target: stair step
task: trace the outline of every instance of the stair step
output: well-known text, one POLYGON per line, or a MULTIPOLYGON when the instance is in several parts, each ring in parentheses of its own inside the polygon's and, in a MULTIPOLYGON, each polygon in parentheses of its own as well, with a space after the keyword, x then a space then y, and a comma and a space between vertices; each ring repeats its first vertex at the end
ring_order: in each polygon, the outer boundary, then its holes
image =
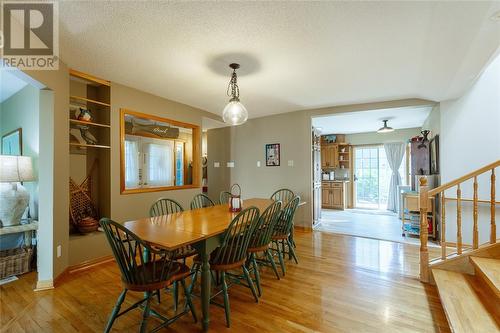
POLYGON ((476 275, 480 278, 490 287, 493 292, 495 292, 500 302, 500 259, 475 257, 470 257, 471 262, 474 266, 476 275))
POLYGON ((492 294, 489 289, 472 276, 465 274, 439 269, 433 269, 432 272, 437 286, 441 301, 447 317, 452 332, 456 333, 491 332, 500 332, 500 323, 495 321, 500 319, 500 305, 495 297, 487 297, 492 294))

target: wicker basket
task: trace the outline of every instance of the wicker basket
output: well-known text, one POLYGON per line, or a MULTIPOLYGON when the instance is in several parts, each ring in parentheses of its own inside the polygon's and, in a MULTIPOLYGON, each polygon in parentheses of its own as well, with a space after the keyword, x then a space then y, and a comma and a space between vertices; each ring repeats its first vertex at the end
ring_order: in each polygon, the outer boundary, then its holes
POLYGON ((33 252, 33 248, 16 248, 14 249, 0 251, 0 279, 15 275, 26 273, 30 271, 30 264, 33 252))

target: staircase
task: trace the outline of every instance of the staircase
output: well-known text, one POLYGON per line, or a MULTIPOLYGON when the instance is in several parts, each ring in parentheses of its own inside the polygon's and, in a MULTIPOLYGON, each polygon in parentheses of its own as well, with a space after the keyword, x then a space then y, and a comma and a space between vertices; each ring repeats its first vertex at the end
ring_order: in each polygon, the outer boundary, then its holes
POLYGON ((432 269, 432 273, 439 292, 440 298, 452 332, 458 333, 485 332, 483 333, 496 332, 500 332, 500 259, 472 257, 468 258, 474 267, 475 271, 474 275, 441 269, 432 269))
POLYGON ((427 283, 435 283, 452 332, 459 333, 470 333, 479 332, 483 333, 500 332, 500 242, 497 242, 496 221, 496 206, 500 203, 495 200, 495 168, 500 166, 499 160, 432 190, 428 190, 425 177, 420 180, 420 197, 419 201, 420 215, 420 281, 427 283), (436 202, 440 207, 440 231, 441 257, 430 259, 427 246, 428 234, 427 206, 429 197, 433 197, 436 202), (472 204, 472 245, 464 246, 462 242, 462 207, 464 203, 472 204), (450 243, 446 243, 447 201, 455 201, 456 212, 452 212, 456 218, 456 242, 450 252, 450 243), (484 178, 488 177, 490 183, 488 187, 490 198, 486 199, 478 199, 478 177, 484 178), (489 213, 485 213, 490 223, 479 226, 479 204, 487 205, 489 213), (481 244, 479 238, 479 228, 489 228, 489 242, 481 244), (462 198, 462 190, 471 183, 472 187, 472 198, 462 198))

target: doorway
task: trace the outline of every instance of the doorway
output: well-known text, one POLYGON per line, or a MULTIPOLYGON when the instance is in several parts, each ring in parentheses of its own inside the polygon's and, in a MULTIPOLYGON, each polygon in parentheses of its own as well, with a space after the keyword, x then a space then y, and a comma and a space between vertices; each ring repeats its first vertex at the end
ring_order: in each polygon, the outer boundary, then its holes
MULTIPOLYGON (((383 145, 363 145, 354 147, 354 208, 366 209, 385 210, 387 206, 390 180, 392 172, 383 145)), ((406 151, 398 173, 402 176, 402 185, 405 185, 407 177, 404 176, 407 174, 406 151)))

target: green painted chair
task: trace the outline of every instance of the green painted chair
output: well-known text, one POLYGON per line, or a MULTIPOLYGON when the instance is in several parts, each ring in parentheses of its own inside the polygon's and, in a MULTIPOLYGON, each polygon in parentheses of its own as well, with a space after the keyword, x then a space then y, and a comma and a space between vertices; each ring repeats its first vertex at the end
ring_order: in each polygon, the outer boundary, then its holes
POLYGON ((152 217, 172 214, 174 213, 183 212, 184 210, 180 204, 176 201, 172 199, 166 198, 160 198, 151 206, 149 214, 151 218, 152 217))
MULTIPOLYGON (((272 194, 271 199, 277 201, 282 201, 283 205, 286 206, 289 202, 291 200, 295 197, 295 195, 293 191, 289 189, 284 188, 278 190, 272 194)), ((290 234, 289 239, 290 242, 295 248, 296 246, 294 239, 294 231, 292 226, 292 230, 290 234)))
POLYGON ((281 201, 284 206, 286 206, 290 200, 292 200, 295 196, 294 192, 293 191, 289 189, 284 188, 276 191, 271 195, 271 199, 275 201, 281 201))
MULTIPOLYGON (((259 209, 255 207, 249 207, 238 214, 232 221, 223 236, 221 246, 214 250, 210 257, 209 261, 211 270, 221 275, 220 278, 215 280, 220 282, 222 289, 211 297, 211 303, 219 306, 223 306, 225 310, 226 322, 227 327, 230 327, 230 310, 228 288, 226 277, 226 273, 231 270, 242 269, 249 287, 251 290, 256 302, 258 302, 258 296, 255 287, 245 264, 247 259, 247 250, 253 233, 259 221, 259 209), (215 302, 214 298, 222 293, 225 303, 222 305, 215 302)), ((201 266, 201 260, 198 256, 194 258, 195 272, 190 289, 192 290, 196 281, 198 272, 201 266)))
MULTIPOLYGON (((167 198, 160 198, 151 206, 149 214, 150 214, 150 217, 155 217, 177 213, 185 211, 177 201, 167 198)), ((176 253, 173 259, 176 260, 182 260, 185 265, 186 259, 193 256, 197 254, 196 250, 190 246, 186 246, 179 249, 176 253)), ((172 286, 172 291, 174 302, 174 311, 176 311, 178 303, 178 285, 175 281, 172 286)), ((158 294, 158 298, 160 301, 160 294, 158 294)))
POLYGON ((228 204, 231 197, 231 192, 225 191, 221 191, 219 197, 219 204, 228 204))
POLYGON ((284 277, 286 270, 284 262, 283 256, 288 253, 295 261, 298 265, 298 260, 293 246, 289 238, 293 228, 293 219, 300 200, 300 196, 295 196, 283 209, 278 217, 278 221, 273 232, 273 236, 271 237, 273 245, 273 249, 278 255, 279 261, 282 271, 284 277), (288 247, 288 251, 286 250, 288 247))
POLYGON ((197 209, 214 206, 215 204, 209 197, 201 193, 200 193, 196 195, 195 195, 190 204, 191 209, 197 209))
POLYGON ((269 248, 275 227, 280 214, 282 205, 281 201, 276 201, 268 207, 262 214, 251 238, 248 249, 248 256, 247 265, 250 271, 254 273, 255 280, 259 296, 261 296, 262 292, 260 280, 260 275, 258 263, 256 255, 260 253, 264 254, 264 259, 258 260, 272 266, 278 280, 280 279, 278 271, 269 248))
POLYGON ((122 278, 123 289, 112 311, 104 331, 109 332, 117 318, 135 308, 140 308, 143 312, 140 327, 140 332, 146 332, 148 319, 151 314, 162 322, 152 331, 156 331, 171 324, 182 316, 190 312, 195 322, 197 321, 195 309, 192 303, 190 291, 186 284, 185 279, 191 275, 190 269, 185 264, 175 261, 173 252, 153 248, 128 229, 110 219, 104 218, 100 220, 100 224, 106 236, 120 270, 122 278), (154 294, 175 282, 181 282, 186 298, 186 307, 183 312, 171 318, 166 317, 151 309, 150 304, 154 294), (144 297, 126 309, 120 312, 121 307, 128 291, 144 293, 144 297))

